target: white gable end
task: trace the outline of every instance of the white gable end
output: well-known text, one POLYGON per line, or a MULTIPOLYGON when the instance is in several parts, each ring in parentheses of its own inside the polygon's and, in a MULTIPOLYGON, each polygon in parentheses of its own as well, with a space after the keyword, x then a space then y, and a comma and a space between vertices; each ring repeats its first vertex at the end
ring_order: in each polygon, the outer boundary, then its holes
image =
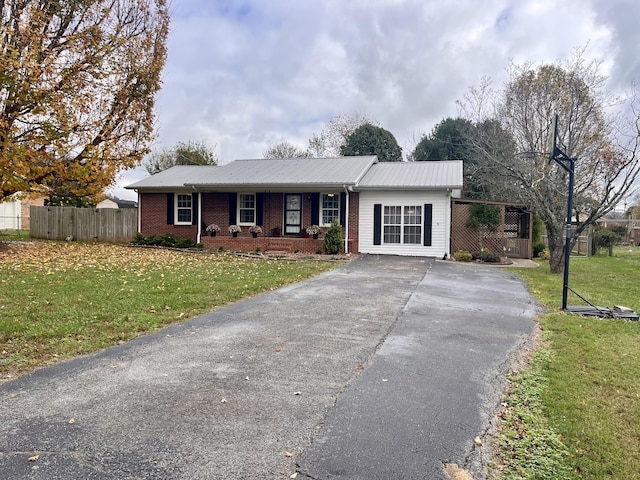
MULTIPOLYGON (((411 256, 426 256, 442 258, 444 254, 450 255, 450 193, 445 190, 436 191, 414 190, 390 191, 361 191, 359 205, 359 249, 360 253, 381 254, 389 254, 411 256), (384 217, 384 207, 388 206, 403 207, 431 205, 431 246, 424 246, 423 241, 416 243, 401 243, 385 243, 383 232, 380 232, 380 244, 376 245, 374 239, 374 209, 376 204, 381 205, 384 217)), ((423 236, 425 232, 424 226, 419 233, 423 236)), ((380 227, 384 231, 384 218, 380 227)))

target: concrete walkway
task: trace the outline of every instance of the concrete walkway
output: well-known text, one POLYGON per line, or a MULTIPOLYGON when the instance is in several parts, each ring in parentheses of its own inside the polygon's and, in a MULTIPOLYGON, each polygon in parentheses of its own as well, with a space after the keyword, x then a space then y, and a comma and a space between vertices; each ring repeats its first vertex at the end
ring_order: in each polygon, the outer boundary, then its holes
POLYGON ((339 269, 259 297, 240 302, 184 324, 99 353, 56 365, 0 386, 0 471, 5 479, 276 479, 296 476, 320 479, 443 478, 442 461, 466 464, 482 474, 482 463, 473 451, 473 438, 483 433, 500 396, 501 374, 512 356, 532 334, 534 305, 522 284, 504 270, 416 258, 366 256, 339 269))

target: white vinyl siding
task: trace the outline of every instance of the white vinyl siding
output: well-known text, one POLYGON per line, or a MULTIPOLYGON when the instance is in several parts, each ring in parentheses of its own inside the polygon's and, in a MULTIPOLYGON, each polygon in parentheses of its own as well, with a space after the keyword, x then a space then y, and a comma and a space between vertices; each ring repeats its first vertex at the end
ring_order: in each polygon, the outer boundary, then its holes
POLYGON ((359 193, 359 222, 358 227, 359 249, 361 253, 402 255, 415 256, 428 256, 442 258, 444 254, 450 255, 450 195, 445 191, 392 191, 364 190, 359 193), (404 207, 421 206, 421 213, 420 224, 412 224, 411 214, 401 220, 406 220, 404 234, 409 236, 409 241, 415 241, 419 243, 387 243, 384 238, 384 230, 381 235, 382 239, 381 245, 374 245, 373 227, 374 223, 374 204, 382 204, 382 225, 384 229, 385 206, 400 206, 404 207), (423 236, 424 204, 432 204, 432 239, 431 246, 424 246, 422 240, 423 236), (417 240, 418 234, 414 227, 420 227, 419 240, 417 240))
POLYGON ((0 204, 0 229, 15 229, 17 230, 21 228, 21 201, 8 201, 0 204))

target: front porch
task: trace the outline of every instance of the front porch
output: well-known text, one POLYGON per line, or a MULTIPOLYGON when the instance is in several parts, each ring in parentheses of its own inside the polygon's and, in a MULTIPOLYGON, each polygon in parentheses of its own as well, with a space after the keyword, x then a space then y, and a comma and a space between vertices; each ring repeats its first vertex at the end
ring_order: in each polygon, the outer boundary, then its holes
POLYGON ((207 236, 201 237, 201 242, 207 250, 218 250, 252 252, 258 251, 262 252, 311 253, 322 253, 323 239, 284 237, 273 237, 263 236, 253 237, 249 235, 234 237, 230 235, 216 235, 215 237, 207 236))
MULTIPOLYGON (((202 236, 200 241, 206 249, 211 250, 240 251, 243 252, 270 252, 301 253, 314 254, 323 253, 323 236, 321 235, 316 240, 312 237, 295 237, 291 236, 277 237, 260 235, 254 238, 249 234, 241 235, 234 237, 230 235, 202 236)), ((354 242, 349 240, 349 252, 353 252, 354 242)))

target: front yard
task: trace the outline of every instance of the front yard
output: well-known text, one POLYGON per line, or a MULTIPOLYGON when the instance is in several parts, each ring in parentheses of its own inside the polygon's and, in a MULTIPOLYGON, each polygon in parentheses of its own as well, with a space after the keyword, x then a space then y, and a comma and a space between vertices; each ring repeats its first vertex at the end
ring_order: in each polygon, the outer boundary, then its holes
MULTIPOLYGON (((545 261, 540 268, 516 270, 526 280, 532 292, 551 311, 539 318, 544 343, 535 356, 530 369, 522 376, 513 378, 512 395, 504 404, 502 431, 500 438, 501 465, 496 466, 495 473, 510 479, 640 479, 640 323, 568 315, 559 311, 562 287, 562 275, 550 275, 545 261)), ((571 258, 570 287, 594 304, 604 306, 623 305, 640 312, 640 247, 615 249, 613 257, 571 258)), ((568 305, 584 305, 581 300, 570 294, 568 305)))
POLYGON ((228 254, 190 253, 179 251, 98 244, 94 245, 62 242, 20 243, 0 244, 0 381, 60 360, 102 349, 176 322, 183 321, 226 304, 308 278, 336 267, 334 262, 247 258, 228 254))

